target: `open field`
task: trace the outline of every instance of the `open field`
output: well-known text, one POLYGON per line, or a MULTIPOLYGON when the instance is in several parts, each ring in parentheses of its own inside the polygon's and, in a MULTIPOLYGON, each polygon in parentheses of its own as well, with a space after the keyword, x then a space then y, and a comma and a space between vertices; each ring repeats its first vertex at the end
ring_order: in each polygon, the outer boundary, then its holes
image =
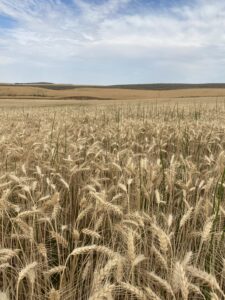
POLYGON ((9 85, 0 85, 0 107, 11 106, 43 106, 68 105, 85 104, 93 102, 95 104, 109 103, 113 104, 116 99, 117 102, 132 101, 144 101, 154 103, 158 101, 161 103, 188 103, 192 102, 199 103, 225 102, 225 88, 208 88, 204 86, 201 88, 192 88, 184 89, 180 88, 172 89, 168 87, 168 91, 166 88, 159 90, 155 90, 143 89, 142 87, 130 86, 129 87, 125 86, 119 88, 115 87, 84 87, 78 86, 74 88, 64 85, 63 86, 55 85, 37 86, 23 85, 25 86, 9 85), (61 89, 56 89, 57 86, 61 89))
POLYGON ((50 300, 131 300, 225 299, 225 205, 224 201, 225 181, 225 109, 224 103, 225 90, 146 91, 112 90, 84 88, 77 90, 54 91, 43 89, 15 87, 11 94, 1 86, 0 135, 0 299, 25 300, 37 299, 50 300), (82 96, 109 98, 113 100, 59 100, 66 96, 82 96), (45 93, 43 100, 31 99, 37 91, 45 93))

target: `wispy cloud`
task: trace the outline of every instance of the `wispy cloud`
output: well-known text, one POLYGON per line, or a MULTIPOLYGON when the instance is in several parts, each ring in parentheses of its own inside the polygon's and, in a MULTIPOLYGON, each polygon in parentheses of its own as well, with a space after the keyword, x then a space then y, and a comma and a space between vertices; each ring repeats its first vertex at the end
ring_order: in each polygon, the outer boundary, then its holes
POLYGON ((0 0, 0 64, 5 66, 0 71, 0 80, 28 81, 31 76, 33 80, 44 80, 97 83, 176 81, 194 82, 199 81, 225 81, 225 60, 224 56, 225 46, 225 2, 218 0, 212 1, 208 0, 182 1, 176 2, 168 8, 167 1, 161 1, 165 4, 160 7, 148 5, 142 0, 112 0, 104 1, 66 0, 0 0), (15 21, 15 26, 7 28, 1 28, 1 15, 10 18, 15 21), (138 10, 133 9, 135 5, 138 10))

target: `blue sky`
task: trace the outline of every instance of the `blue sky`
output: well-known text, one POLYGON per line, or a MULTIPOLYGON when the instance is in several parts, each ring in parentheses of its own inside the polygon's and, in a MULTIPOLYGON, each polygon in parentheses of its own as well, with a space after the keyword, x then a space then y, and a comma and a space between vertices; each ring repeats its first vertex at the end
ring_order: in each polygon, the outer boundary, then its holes
POLYGON ((22 82, 45 81, 81 84, 105 84, 175 82, 197 83, 202 82, 225 82, 225 1, 217 0, 94 0, 0 0, 0 82, 22 82))

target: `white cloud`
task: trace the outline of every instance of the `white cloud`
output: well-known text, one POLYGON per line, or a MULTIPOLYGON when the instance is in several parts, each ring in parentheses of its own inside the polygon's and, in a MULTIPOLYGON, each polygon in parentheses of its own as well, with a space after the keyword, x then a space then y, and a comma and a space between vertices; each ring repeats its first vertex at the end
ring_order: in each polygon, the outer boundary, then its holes
POLYGON ((15 59, 11 58, 6 56, 0 55, 0 65, 6 65, 13 64, 15 61, 15 59))
MULTIPOLYGON (((154 75, 158 82, 170 79, 174 81, 186 80, 191 82, 193 77, 196 81, 206 80, 211 81, 225 81, 225 72, 222 67, 225 63, 224 55, 225 47, 225 2, 218 0, 196 0, 184 5, 177 5, 162 11, 147 8, 140 1, 138 13, 130 10, 135 1, 136 5, 139 0, 112 0, 104 1, 100 4, 96 4, 83 0, 74 0, 74 4, 67 5, 61 0, 0 0, 0 13, 10 17, 17 21, 17 26, 6 30, 0 29, 0 61, 4 60, 5 64, 15 62, 15 68, 22 63, 30 70, 32 65, 39 61, 54 80, 54 74, 49 71, 56 64, 69 64, 74 65, 74 74, 70 73, 70 77, 65 73, 61 73, 62 81, 78 76, 77 70, 86 70, 87 81, 94 80, 89 78, 89 68, 107 62, 110 66, 109 70, 105 67, 103 71, 113 73, 106 76, 112 83, 117 69, 119 73, 122 67, 134 66, 134 74, 140 74, 142 69, 146 77, 145 81, 154 81, 154 75), (144 68, 152 68, 159 73, 151 75, 144 68), (206 75, 208 64, 208 78, 206 75), (216 76, 210 73, 217 72, 216 76)), ((4 80, 4 74, 0 71, 0 81, 4 80)), ((132 81, 128 73, 126 81, 132 81)))
POLYGON ((108 1, 98 5, 88 2, 81 0, 74 0, 74 4, 80 8, 82 12, 82 17, 88 21, 89 22, 97 22, 106 18, 107 17, 112 15, 112 14, 116 13, 122 8, 133 1, 129 0, 108 0, 108 1))

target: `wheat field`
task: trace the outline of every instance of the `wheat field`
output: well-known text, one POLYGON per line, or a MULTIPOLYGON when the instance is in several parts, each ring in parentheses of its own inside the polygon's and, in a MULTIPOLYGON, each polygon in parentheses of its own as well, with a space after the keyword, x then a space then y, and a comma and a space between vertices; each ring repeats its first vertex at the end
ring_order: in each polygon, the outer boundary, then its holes
POLYGON ((225 181, 225 104, 197 104, 193 103, 180 105, 176 104, 133 103, 104 105, 22 108, 3 108, 0 113, 0 300, 29 300, 33 299, 54 300, 106 300, 213 299, 225 299, 225 205, 224 201, 225 181))

